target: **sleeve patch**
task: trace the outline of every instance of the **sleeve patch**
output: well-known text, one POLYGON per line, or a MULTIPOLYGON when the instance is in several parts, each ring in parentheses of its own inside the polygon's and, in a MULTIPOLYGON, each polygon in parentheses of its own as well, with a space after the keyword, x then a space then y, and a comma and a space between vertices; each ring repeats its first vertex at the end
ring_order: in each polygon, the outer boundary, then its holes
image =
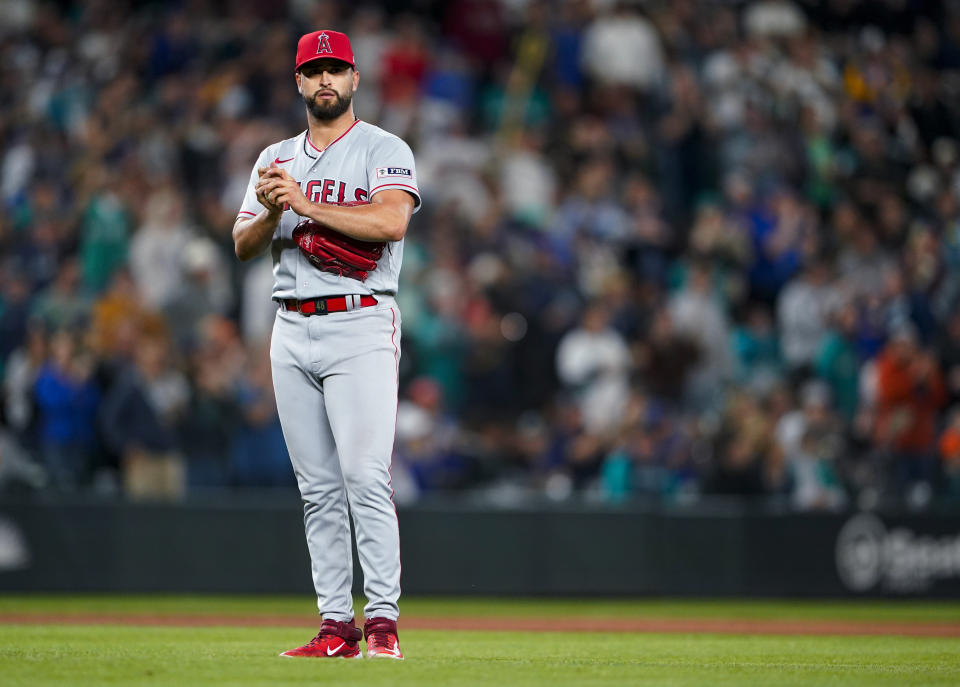
POLYGON ((393 177, 404 177, 412 179, 413 177, 411 169, 398 167, 381 167, 376 169, 376 178, 393 177))

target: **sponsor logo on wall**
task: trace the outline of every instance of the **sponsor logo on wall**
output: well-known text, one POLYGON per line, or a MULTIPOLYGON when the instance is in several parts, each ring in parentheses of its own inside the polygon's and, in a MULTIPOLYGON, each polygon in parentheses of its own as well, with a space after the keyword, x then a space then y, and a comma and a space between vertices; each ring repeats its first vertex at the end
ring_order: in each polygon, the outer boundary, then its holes
POLYGON ((0 518, 0 571, 5 571, 21 569, 27 567, 30 561, 30 556, 25 539, 19 528, 12 522, 4 518, 0 518))
POLYGON ((847 588, 858 593, 879 590, 902 592, 921 592, 939 580, 960 579, 960 533, 948 535, 930 535, 919 533, 902 526, 888 528, 880 518, 872 514, 861 513, 848 520, 840 531, 836 541, 835 554, 838 574, 847 588))

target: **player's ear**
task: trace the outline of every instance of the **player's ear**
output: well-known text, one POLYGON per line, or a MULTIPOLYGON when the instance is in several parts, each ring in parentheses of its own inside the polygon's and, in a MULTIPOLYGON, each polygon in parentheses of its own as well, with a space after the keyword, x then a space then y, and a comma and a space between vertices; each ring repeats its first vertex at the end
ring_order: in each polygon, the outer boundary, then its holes
POLYGON ((353 72, 353 91, 356 92, 358 88, 359 80, 359 72, 354 67, 353 72))
POLYGON ((302 94, 301 75, 301 74, 298 69, 295 73, 295 79, 298 91, 302 94))

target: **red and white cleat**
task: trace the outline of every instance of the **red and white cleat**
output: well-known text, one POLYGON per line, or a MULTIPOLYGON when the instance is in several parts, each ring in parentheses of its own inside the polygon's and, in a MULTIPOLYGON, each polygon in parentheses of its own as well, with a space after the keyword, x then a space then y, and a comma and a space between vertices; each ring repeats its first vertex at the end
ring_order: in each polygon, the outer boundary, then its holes
POLYGON ((363 632, 353 624, 353 620, 346 622, 342 622, 331 620, 324 620, 318 635, 305 645, 300 647, 283 652, 279 656, 286 657, 343 658, 362 658, 363 654, 359 646, 359 641, 363 636, 363 632))
POLYGON ((367 658, 387 658, 400 660, 404 658, 399 646, 397 632, 397 625, 395 621, 384 618, 371 618, 366 621, 364 627, 364 633, 367 643, 367 658))

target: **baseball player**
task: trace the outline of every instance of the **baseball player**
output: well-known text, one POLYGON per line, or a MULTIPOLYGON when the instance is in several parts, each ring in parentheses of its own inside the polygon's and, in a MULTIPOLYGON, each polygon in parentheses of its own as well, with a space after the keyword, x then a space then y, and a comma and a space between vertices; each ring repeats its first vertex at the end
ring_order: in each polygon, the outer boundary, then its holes
POLYGON ((396 417, 401 318, 395 302, 405 234, 411 215, 421 206, 411 149, 399 138, 354 117, 351 99, 360 82, 348 36, 327 29, 301 36, 296 50, 295 83, 306 105, 308 128, 298 136, 268 146, 257 159, 233 233, 237 256, 245 261, 271 248, 275 281, 272 297, 278 304, 270 352, 277 403, 284 434, 304 504, 305 530, 322 624, 318 635, 304 646, 284 652, 282 656, 361 658, 360 640, 366 638, 367 656, 403 659, 397 636, 400 571, 399 533, 389 472, 396 417), (350 514, 353 519, 367 602, 363 631, 354 624, 350 514))

